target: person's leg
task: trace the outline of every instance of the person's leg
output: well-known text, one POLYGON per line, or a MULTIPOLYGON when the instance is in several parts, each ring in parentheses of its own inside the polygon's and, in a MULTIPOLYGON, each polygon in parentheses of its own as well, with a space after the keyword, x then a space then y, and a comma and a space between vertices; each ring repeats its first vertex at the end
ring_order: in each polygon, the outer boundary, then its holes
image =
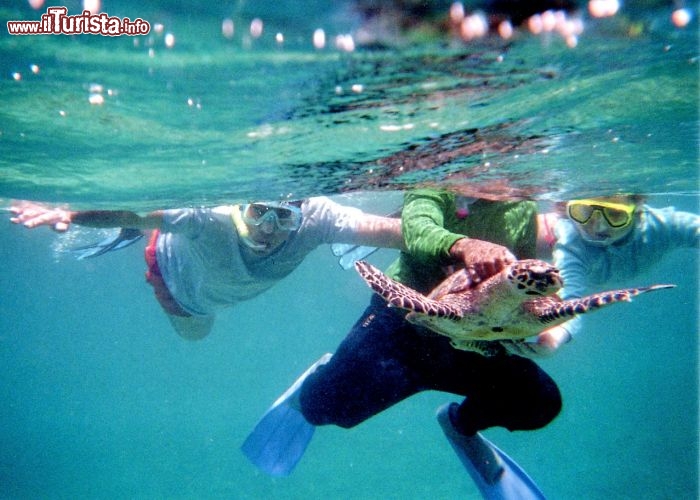
POLYGON ((310 375, 302 387, 300 397, 303 413, 308 420, 316 425, 333 424, 343 427, 352 427, 404 399, 422 390, 436 390, 465 396, 466 400, 460 406, 455 424, 459 431, 470 435, 493 426, 500 426, 513 430, 531 430, 545 426, 557 416, 561 409, 561 395, 555 382, 532 360, 517 356, 505 355, 486 357, 476 353, 454 349, 445 336, 422 332, 404 320, 402 313, 393 308, 387 308, 379 297, 374 296, 371 304, 340 346, 329 363, 310 375))
POLYGON ((404 321, 402 312, 394 308, 389 308, 381 298, 375 295, 362 317, 358 320, 328 363, 309 376, 302 386, 300 394, 301 409, 306 419, 315 426, 332 424, 346 428, 350 428, 417 392, 421 389, 416 376, 406 363, 407 351, 406 346, 416 341, 412 327, 404 321))
POLYGON ((498 426, 512 430, 532 430, 542 428, 551 422, 560 412, 562 405, 561 394, 554 380, 532 360, 517 356, 504 355, 491 358, 472 359, 473 367, 478 370, 478 379, 465 383, 459 391, 467 396, 456 412, 457 421, 453 422, 460 432, 469 435, 491 427, 498 426))

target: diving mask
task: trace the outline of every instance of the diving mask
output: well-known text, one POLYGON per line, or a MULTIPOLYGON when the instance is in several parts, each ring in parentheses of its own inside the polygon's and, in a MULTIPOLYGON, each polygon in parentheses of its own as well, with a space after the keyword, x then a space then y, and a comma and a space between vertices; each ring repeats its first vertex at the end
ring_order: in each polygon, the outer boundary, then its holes
POLYGON ((268 222, 272 223, 277 229, 291 232, 299 229, 302 221, 302 213, 300 208, 283 202, 269 202, 267 203, 251 203, 241 207, 241 218, 246 225, 257 227, 268 222))
POLYGON ((588 223, 591 219, 596 211, 600 213, 608 225, 612 228, 623 228, 628 226, 632 223, 636 205, 603 201, 592 199, 585 199, 571 201, 567 203, 567 212, 570 219, 579 224, 583 225, 588 223))

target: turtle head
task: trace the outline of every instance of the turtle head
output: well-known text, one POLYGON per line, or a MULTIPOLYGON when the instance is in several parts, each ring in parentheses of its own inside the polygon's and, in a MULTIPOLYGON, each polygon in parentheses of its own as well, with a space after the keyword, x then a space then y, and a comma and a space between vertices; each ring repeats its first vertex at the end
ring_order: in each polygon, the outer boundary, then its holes
POLYGON ((547 296, 552 294, 559 290, 563 284, 560 275, 559 270, 555 267, 541 260, 530 259, 526 260, 516 261, 507 268, 507 277, 517 291, 526 295, 547 296))

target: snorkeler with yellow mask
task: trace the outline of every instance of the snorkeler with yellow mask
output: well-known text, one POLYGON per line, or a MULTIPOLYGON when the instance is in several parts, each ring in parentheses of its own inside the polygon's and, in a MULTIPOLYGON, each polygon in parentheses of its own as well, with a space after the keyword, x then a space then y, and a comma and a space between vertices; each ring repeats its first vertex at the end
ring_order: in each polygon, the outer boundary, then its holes
MULTIPOLYGON (((673 207, 653 208, 646 204, 643 196, 631 194, 620 194, 611 196, 572 200, 566 203, 566 217, 562 217, 555 225, 552 253, 553 262, 560 270, 564 285, 559 294, 563 300, 584 296, 594 290, 602 288, 617 288, 629 285, 632 278, 649 269, 662 260, 665 255, 679 248, 700 248, 700 216, 687 212, 677 211, 673 207)), ((546 331, 539 335, 536 342, 528 342, 511 348, 511 353, 526 356, 549 354, 568 341, 580 331, 583 318, 575 319, 546 331)))

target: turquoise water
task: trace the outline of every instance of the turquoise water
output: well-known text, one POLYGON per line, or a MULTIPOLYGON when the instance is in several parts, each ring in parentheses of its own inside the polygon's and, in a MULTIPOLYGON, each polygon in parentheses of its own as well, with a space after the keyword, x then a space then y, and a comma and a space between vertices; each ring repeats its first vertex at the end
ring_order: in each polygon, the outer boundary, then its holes
MULTIPOLYGON (((349 31, 354 24, 320 1, 302 13, 289 6, 204 7, 186 14, 165 7, 151 11, 123 4, 109 13, 161 22, 175 35, 175 47, 166 49, 163 35, 148 39, 65 37, 0 38, 0 202, 23 198, 88 207, 155 208, 270 198, 351 192, 345 201, 382 212, 394 207, 398 195, 387 191, 434 184, 492 197, 528 196, 544 202, 620 190, 650 193, 650 204, 698 212, 697 22, 686 30, 673 30, 661 12, 638 13, 646 29, 632 39, 614 22, 591 23, 573 51, 556 38, 522 36, 509 44, 495 40, 468 46, 425 41, 406 48, 348 53, 310 47, 311 32, 321 26, 329 35, 349 31), (257 15, 266 20, 266 35, 247 44, 243 39, 248 20, 257 15), (232 16, 237 34, 229 41, 219 34, 222 18, 232 16), (271 40, 277 30, 286 33, 283 47, 271 40), (89 104, 90 94, 103 95, 103 105, 89 104)), ((478 498, 435 422, 434 410, 453 396, 433 393, 416 396, 352 430, 320 428, 298 469, 287 480, 264 477, 246 462, 238 448, 263 411, 309 363, 337 346, 369 300, 369 291, 352 272, 341 271, 327 248, 319 248, 290 276, 267 293, 222 314, 208 339, 190 344, 175 336, 143 278, 142 245, 90 261, 77 261, 62 250, 97 237, 92 231, 76 231, 60 236, 43 229, 29 231, 0 223, 2 293, 0 300, 0 497, 18 498, 478 498)), ((678 288, 590 316, 587 332, 543 365, 559 383, 565 400, 563 413, 543 431, 511 434, 498 428, 486 434, 527 469, 550 498, 696 498, 698 493, 697 250, 679 249, 633 283, 674 282, 678 288)), ((389 264, 396 254, 384 250, 371 258, 379 267, 389 264)), ((3 20, 33 15, 27 10, 4 10, 3 20)))

